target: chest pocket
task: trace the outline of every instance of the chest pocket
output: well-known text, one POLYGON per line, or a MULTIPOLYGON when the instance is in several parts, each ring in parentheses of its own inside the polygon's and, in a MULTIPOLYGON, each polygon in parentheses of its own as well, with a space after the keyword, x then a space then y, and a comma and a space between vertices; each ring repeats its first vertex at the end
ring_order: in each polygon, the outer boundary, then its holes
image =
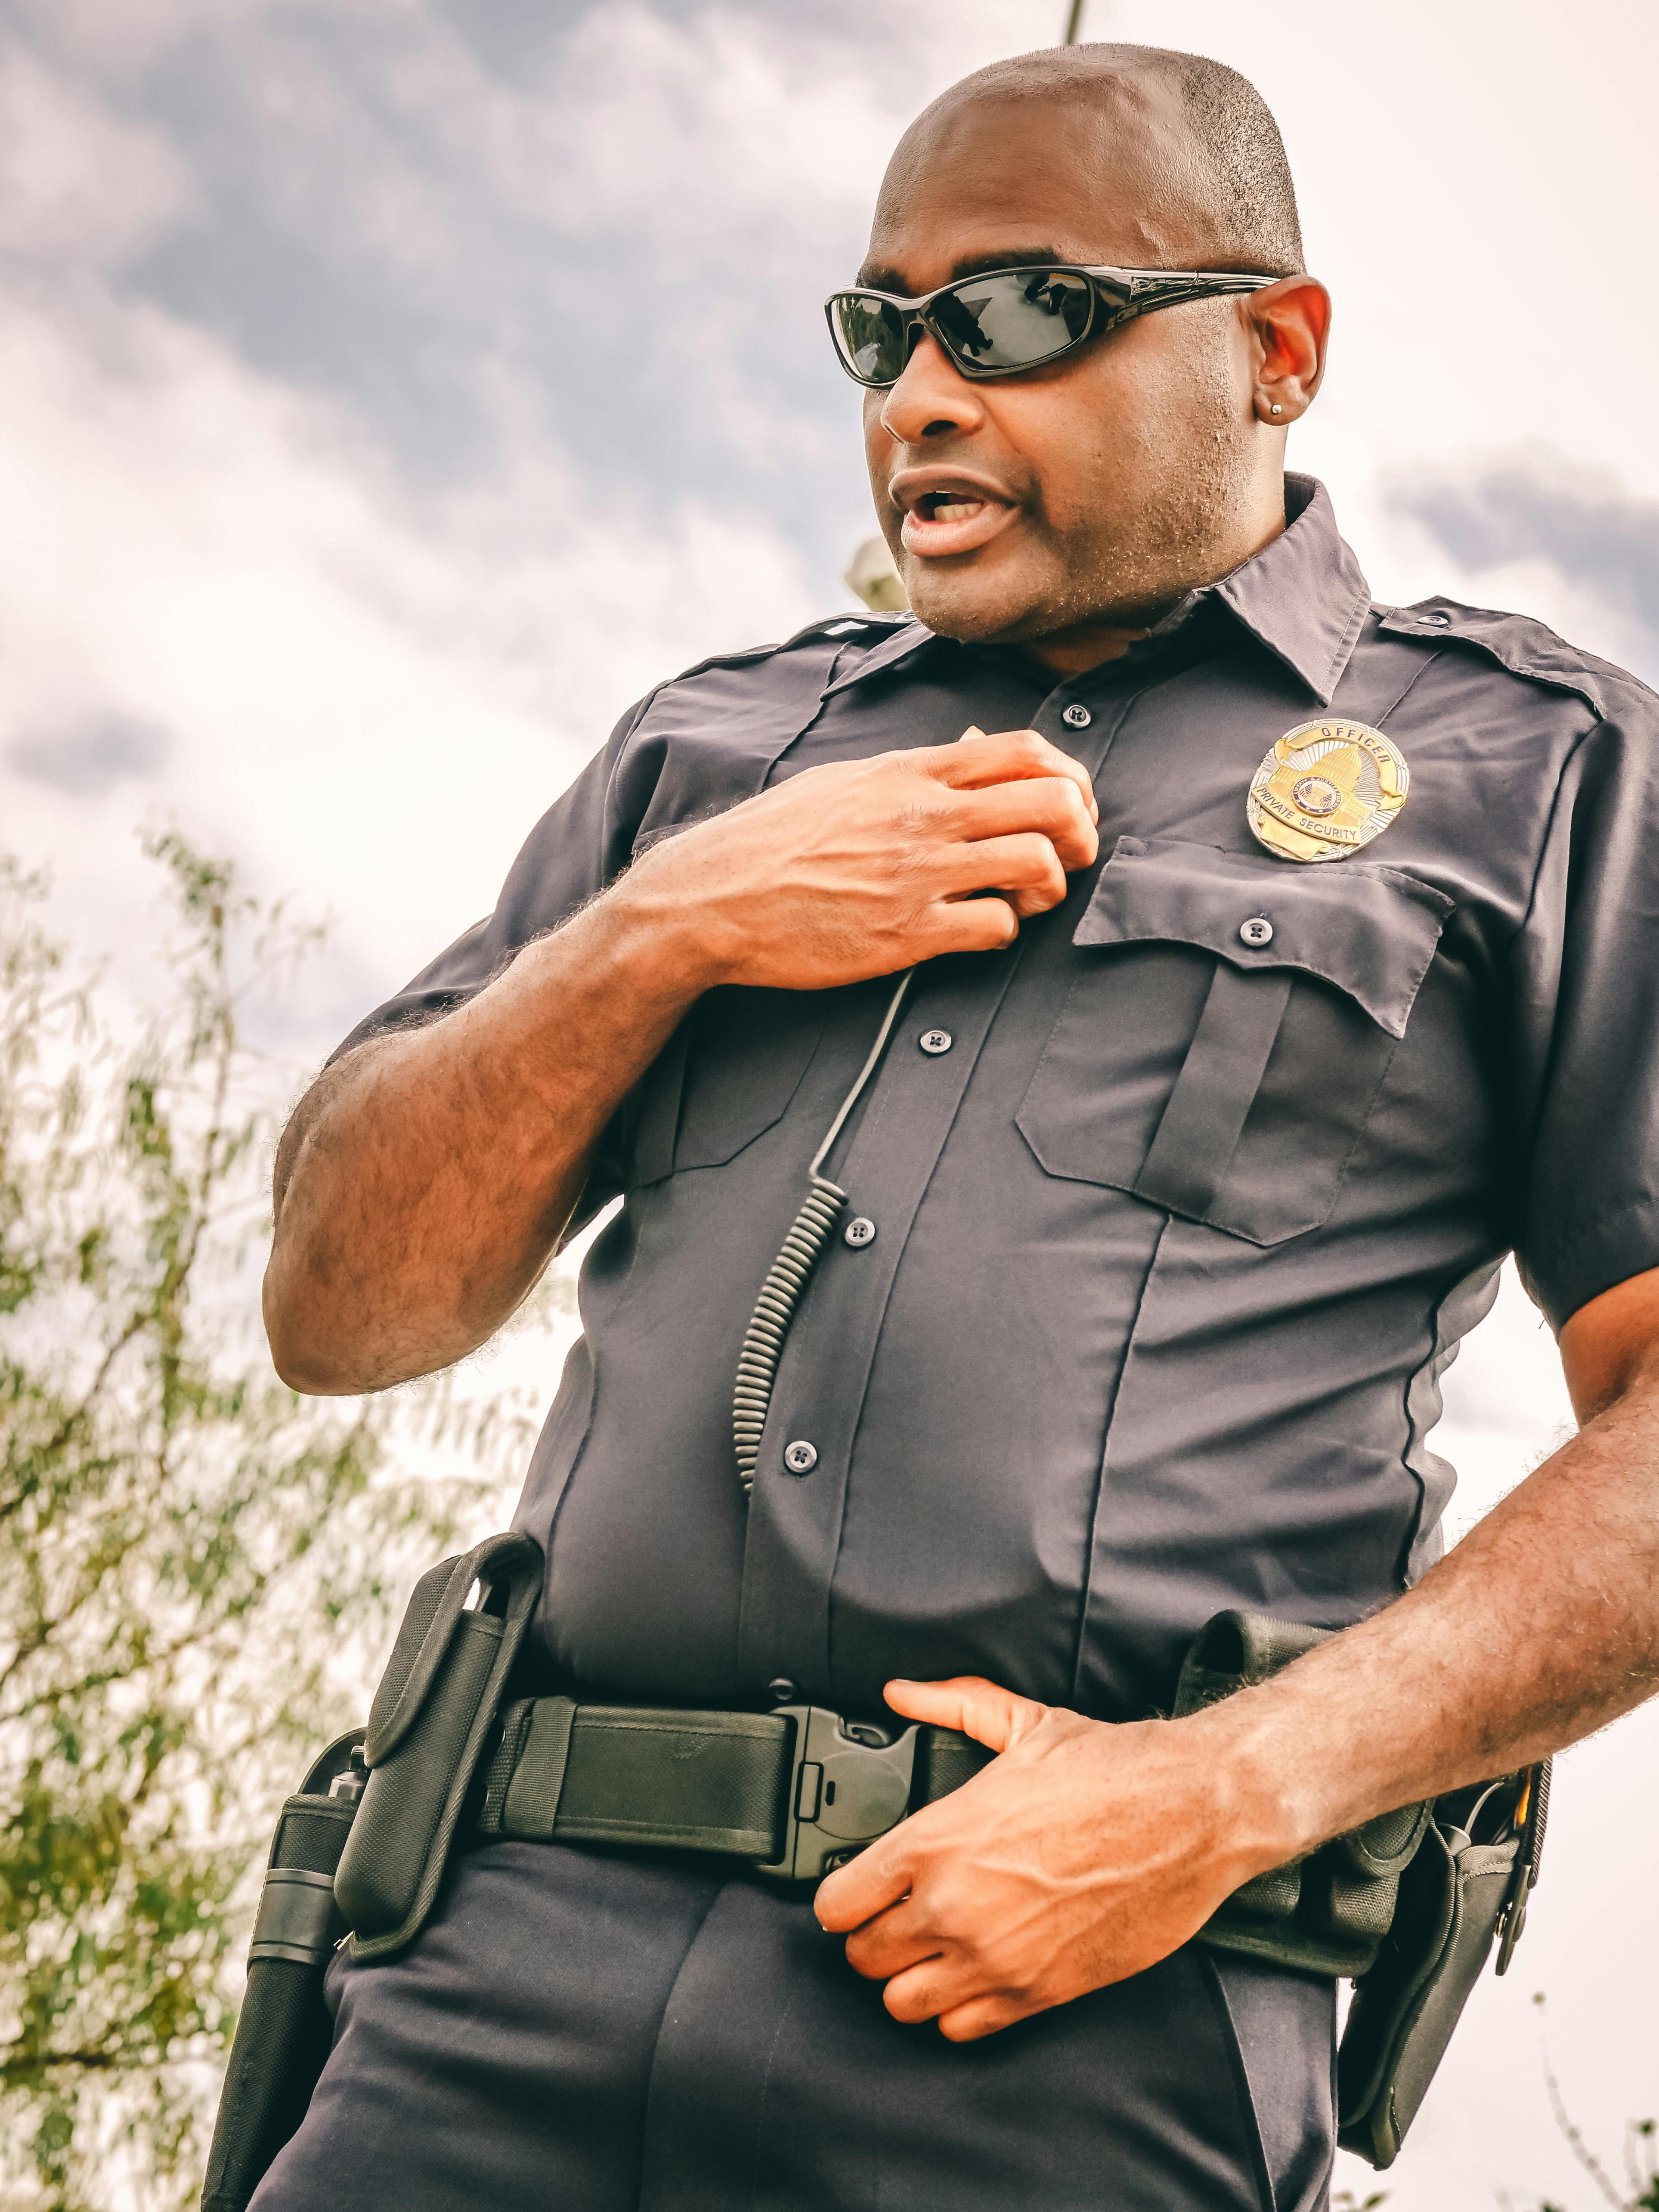
POLYGON ((1109 1186, 1265 1247, 1317 1227, 1329 1214, 1454 902, 1401 872, 1354 862, 1298 867, 1169 839, 1120 839, 1073 934, 1080 966, 1016 1118, 1028 1145, 1049 1175, 1109 1186))
POLYGON ((783 1117, 802 1081, 822 1035, 824 1016, 821 994, 732 986, 711 990, 696 1005, 641 1085, 632 1181, 637 1188, 685 1170, 723 1165, 783 1117))

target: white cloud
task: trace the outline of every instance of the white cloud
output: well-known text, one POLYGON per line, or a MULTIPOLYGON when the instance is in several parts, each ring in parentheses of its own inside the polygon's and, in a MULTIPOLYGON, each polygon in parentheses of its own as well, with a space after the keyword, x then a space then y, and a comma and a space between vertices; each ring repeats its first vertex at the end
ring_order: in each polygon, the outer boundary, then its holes
POLYGON ((123 940, 144 879, 131 854, 131 795, 120 786, 88 805, 76 734, 100 718, 121 716, 172 733, 165 763, 151 751, 143 803, 244 857, 267 887, 343 909, 343 953, 380 994, 489 907, 519 841, 635 696, 709 647, 785 634, 814 611, 787 544, 684 501, 645 520, 630 501, 597 516, 574 495, 557 453, 521 445, 506 479, 424 500, 406 495, 338 411, 251 371, 218 343, 144 307, 81 296, 0 307, 0 501, 13 524, 0 544, 0 780, 7 842, 54 854, 82 924, 123 940), (52 732, 63 732, 62 773, 52 777, 52 732))
POLYGON ((192 185, 188 167, 159 132, 127 123, 39 59, 15 39, 0 43, 0 256, 71 261, 82 266, 109 267, 142 250, 191 203, 192 185))

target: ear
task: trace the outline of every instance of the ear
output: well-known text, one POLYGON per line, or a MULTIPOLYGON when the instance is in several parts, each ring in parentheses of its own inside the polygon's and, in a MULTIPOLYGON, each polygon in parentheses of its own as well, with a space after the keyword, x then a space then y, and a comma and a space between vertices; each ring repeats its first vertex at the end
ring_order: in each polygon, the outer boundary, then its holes
POLYGON ((1242 299, 1239 305, 1251 336, 1255 365, 1254 411, 1257 419, 1274 428, 1286 428, 1310 406, 1322 378, 1332 313, 1330 296, 1322 284, 1306 276, 1291 276, 1242 299))

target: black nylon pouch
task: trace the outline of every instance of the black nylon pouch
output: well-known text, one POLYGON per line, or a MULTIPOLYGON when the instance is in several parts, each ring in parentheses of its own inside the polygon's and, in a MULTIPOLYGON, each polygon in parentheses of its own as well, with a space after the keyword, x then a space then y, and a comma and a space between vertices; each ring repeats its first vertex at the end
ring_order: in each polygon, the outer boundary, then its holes
MULTIPOLYGON (((1391 2165, 1421 2104, 1502 1923, 1509 1929, 1500 1973, 1520 1929, 1527 1892, 1535 1879, 1549 1774, 1545 1767, 1382 1815, 1240 1888, 1200 1932, 1200 1942, 1309 1971, 1354 1977, 1357 1985, 1338 2058, 1338 2140, 1378 2169, 1391 2165)), ((1237 1612, 1215 1616, 1192 1645, 1180 1677, 1175 1716, 1192 1711, 1268 1676, 1334 1632, 1237 1612)))
POLYGON ((286 1800, 275 1832, 251 1950, 247 1980, 215 2124, 202 2200, 203 2212, 243 2212, 271 2161, 301 2124, 331 2042, 331 2022, 321 1996, 324 1968, 345 1926, 332 1901, 332 1881, 356 1810, 356 1801, 327 1794, 334 1775, 347 1769, 361 1729, 338 1739, 315 1763, 301 1790, 286 1800))
POLYGON ((1549 1762, 1486 1787, 1440 1798, 1424 1846, 1402 1881, 1398 1910, 1375 1967, 1358 1983, 1338 2057, 1338 2142, 1379 2169, 1393 2164, 1501 1928, 1505 1936, 1497 1970, 1503 1974, 1523 1923, 1527 1895, 1536 1878, 1548 1791, 1549 1762))
POLYGON ((373 1704, 362 1753, 370 1775, 335 1880, 334 1894, 350 1930, 352 1957, 362 1962, 389 1956, 411 1941, 432 1908, 455 1829, 541 1585, 542 1553, 530 1538, 514 1533, 496 1536, 430 1571, 416 1585, 373 1704), (483 1595, 477 1610, 466 1607, 475 1583, 483 1595))
MULTIPOLYGON (((1300 1860, 1259 1876, 1234 1893, 1200 1932, 1200 1939, 1212 1948, 1238 1952, 1311 1972, 1358 1978, 1371 1970, 1394 1920, 1400 1879, 1419 1850, 1430 1822, 1431 1808, 1419 1804, 1379 1816, 1300 1860)), ((1263 1680, 1324 1641, 1334 1632, 1237 1610, 1215 1615, 1194 1641, 1182 1668, 1174 1712, 1177 1718, 1263 1680)))

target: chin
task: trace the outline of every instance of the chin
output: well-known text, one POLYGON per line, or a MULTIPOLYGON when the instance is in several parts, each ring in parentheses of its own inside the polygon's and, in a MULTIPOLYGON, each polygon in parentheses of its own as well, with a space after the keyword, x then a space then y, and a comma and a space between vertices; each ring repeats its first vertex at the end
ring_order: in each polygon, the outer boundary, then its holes
POLYGON ((1006 580, 974 575, 970 570, 941 574, 915 561, 906 563, 905 582, 912 612, 934 633, 965 643, 997 643, 1041 634, 1044 627, 1043 611, 1030 599, 1010 591, 1006 580))

